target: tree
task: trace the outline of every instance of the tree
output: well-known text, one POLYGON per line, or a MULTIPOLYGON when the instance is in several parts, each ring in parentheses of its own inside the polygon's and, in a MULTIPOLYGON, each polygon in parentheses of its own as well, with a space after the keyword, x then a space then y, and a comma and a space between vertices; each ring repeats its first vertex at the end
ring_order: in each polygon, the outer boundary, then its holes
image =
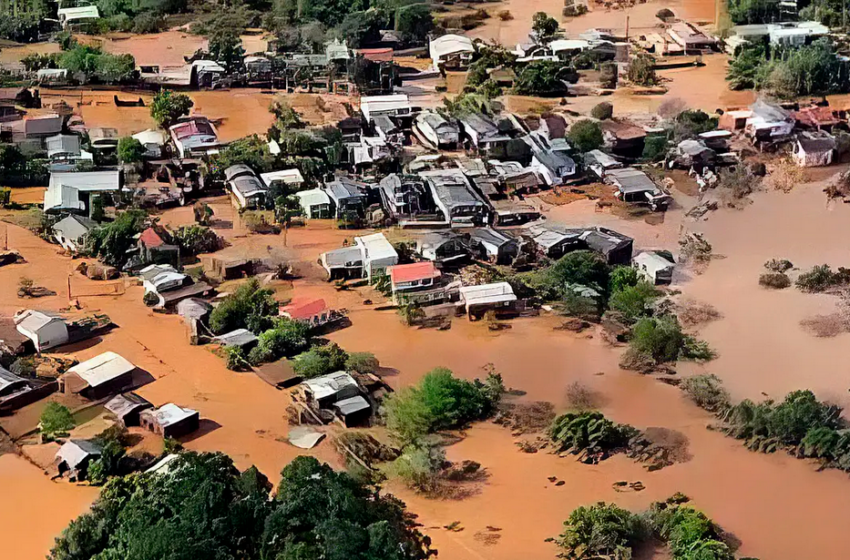
POLYGON ((272 326, 272 318, 278 314, 278 305, 275 299, 273 290, 261 288, 258 278, 252 278, 238 287, 234 292, 223 299, 213 310, 210 316, 210 329, 217 334, 223 334, 241 328, 247 328, 257 333, 265 331, 272 326))
POLYGON ((675 119, 675 122, 673 135, 676 140, 680 140, 694 137, 702 133, 715 130, 718 124, 718 117, 713 117, 698 109, 694 110, 686 110, 679 113, 675 119))
POLYGON ((617 424, 606 418, 600 411, 584 411, 582 412, 568 412, 558 417, 553 421, 548 430, 548 436, 558 452, 569 452, 576 455, 581 454, 607 454, 627 446, 630 439, 639 432, 631 426, 617 424))
POLYGON ((538 12, 533 15, 532 22, 532 31, 539 42, 547 42, 552 40, 558 31, 559 25, 558 21, 544 12, 538 12))
POLYGON ((132 209, 119 214, 113 222, 105 224, 90 231, 86 239, 86 247, 88 254, 98 258, 107 264, 120 267, 127 260, 127 252, 135 243, 135 236, 142 231, 147 215, 144 211, 132 209))
POLYGON ((611 271, 609 281, 609 292, 613 294, 616 292, 632 286, 636 286, 640 280, 640 278, 636 269, 630 266, 617 266, 611 271))
POLYGON ((629 65, 627 75, 629 81, 636 85, 643 86, 653 86, 658 84, 659 80, 655 72, 655 59, 649 55, 640 54, 631 59, 629 65))
POLYGON ((59 434, 66 433, 75 427, 75 421, 69 409, 61 404, 51 401, 45 407, 41 414, 40 418, 39 427, 42 434, 47 437, 52 437, 59 434))
POLYGON ((604 142, 602 130, 599 124, 589 119, 582 119, 573 124, 570 128, 568 135, 570 143, 577 149, 582 152, 587 152, 599 148, 604 142))
POLYGON ((430 6, 425 3, 413 3, 397 8, 395 15, 395 30, 399 35, 402 40, 408 43, 419 43, 423 42, 434 27, 434 20, 432 15, 430 6))
POLYGON ((280 318, 275 321, 274 327, 260 334, 257 346, 250 351, 248 358, 251 364, 255 365, 276 360, 282 357, 291 356, 302 352, 308 348, 311 340, 310 330, 309 326, 303 323, 284 318, 280 318))
POLYGON ((194 104, 189 96, 168 90, 163 90, 156 93, 151 104, 151 116, 158 126, 164 128, 168 128, 177 120, 182 117, 188 115, 190 110, 194 104))
POLYGON ((627 323, 632 323, 650 314, 653 302, 660 296, 660 292, 651 284, 645 281, 641 281, 633 286, 628 286, 614 292, 609 299, 609 308, 614 311, 620 313, 627 323))
POLYGON ((570 252, 559 259, 546 273, 548 281, 558 293, 563 291, 568 283, 592 288, 602 293, 607 293, 610 275, 610 268, 601 257, 591 251, 580 250, 570 252))
POLYGON ((595 559, 628 560, 631 556, 632 549, 643 537, 644 529, 640 518, 632 513, 613 504, 600 502, 592 506, 582 506, 574 510, 564 524, 564 530, 556 542, 564 551, 564 557, 568 559, 595 559))
POLYGON ((778 20, 779 16, 779 8, 778 4, 770 0, 729 0, 728 10, 732 21, 736 24, 748 24, 771 23, 778 20))
POLYGON ((119 160, 123 163, 136 163, 142 161, 143 158, 147 151, 143 144, 137 139, 130 137, 124 137, 119 139, 117 150, 119 160))
POLYGON ((296 357, 293 364, 293 370, 299 375, 305 378, 312 378, 344 370, 348 356, 346 352, 335 343, 332 343, 327 345, 314 347, 296 357))
POLYGON ((229 73, 237 72, 243 67, 244 63, 245 52, 242 46, 241 39, 238 33, 231 29, 217 29, 209 38, 209 47, 210 57, 214 60, 223 64, 226 69, 229 73))
POLYGON ((525 65, 520 72, 514 84, 514 93, 521 95, 546 96, 555 96, 562 95, 568 90, 564 80, 569 72, 574 78, 575 74, 571 68, 560 62, 546 61, 534 61, 525 65))
POLYGON ((678 322, 674 317, 664 316, 652 318, 642 318, 635 325, 632 331, 632 337, 630 341, 630 348, 637 353, 649 357, 658 363, 676 361, 679 357, 685 342, 685 337, 678 322))
POLYGON ((366 352, 355 352, 349 353, 345 365, 345 370, 351 372, 355 372, 363 374, 372 373, 376 373, 380 366, 380 363, 373 353, 366 352))

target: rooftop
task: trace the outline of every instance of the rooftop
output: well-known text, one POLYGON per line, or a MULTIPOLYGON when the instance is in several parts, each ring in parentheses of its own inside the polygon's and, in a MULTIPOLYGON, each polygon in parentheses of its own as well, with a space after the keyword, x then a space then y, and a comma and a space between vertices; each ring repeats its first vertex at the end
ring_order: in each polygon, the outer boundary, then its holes
POLYGON ((393 284, 403 283, 432 278, 439 278, 441 274, 432 261, 423 261, 423 262, 399 265, 389 267, 389 273, 393 284))
POLYGON ((306 380, 303 383, 317 401, 343 392, 359 391, 357 383, 352 376, 345 372, 341 371, 329 374, 306 380))
POLYGON ((172 403, 168 403, 152 411, 146 411, 146 414, 151 414, 158 425, 164 428, 176 424, 194 416, 199 416, 198 411, 181 407, 172 403))
POLYGON ((67 373, 71 374, 75 374, 87 382, 90 387, 96 387, 112 380, 134 370, 135 366, 127 360, 114 352, 109 351, 79 364, 69 369, 67 373))
POLYGON ((316 315, 328 309, 327 305, 324 299, 297 298, 292 300, 288 305, 281 306, 279 310, 281 314, 286 315, 293 319, 300 320, 310 319, 316 315))

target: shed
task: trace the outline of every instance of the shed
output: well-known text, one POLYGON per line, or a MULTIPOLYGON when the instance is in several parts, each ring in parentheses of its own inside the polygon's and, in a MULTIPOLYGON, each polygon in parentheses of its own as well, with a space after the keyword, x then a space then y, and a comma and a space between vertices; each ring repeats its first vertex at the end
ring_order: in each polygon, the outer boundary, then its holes
POLYGON ((362 96, 360 102, 361 111, 367 122, 369 122, 377 116, 404 116, 411 115, 413 110, 408 97, 406 94, 391 94, 393 95, 371 96, 362 96))
POLYGON ((57 452, 55 458, 55 462, 58 468, 60 475, 67 473, 70 478, 76 480, 81 480, 85 478, 86 473, 89 462, 101 455, 101 447, 93 441, 87 440, 71 439, 64 443, 57 452))
POLYGON ((332 217, 331 206, 331 199, 324 190, 316 188, 295 193, 295 195, 299 200, 300 206, 305 216, 309 219, 328 219, 332 217))
POLYGON ((608 171, 623 168, 623 164, 611 156, 599 150, 592 150, 585 154, 584 158, 584 162, 587 167, 601 179, 604 179, 608 171))
POLYGON ((497 283, 485 284, 473 286, 464 286, 459 289, 461 301, 465 306, 466 312, 471 315, 476 314, 489 309, 494 309, 510 307, 517 299, 510 284, 506 282, 499 282, 497 283))
POLYGON ((831 164, 833 160, 833 155, 836 148, 836 143, 835 138, 826 132, 821 131, 819 132, 806 132, 799 134, 795 140, 792 157, 796 164, 801 167, 814 167, 827 166, 831 164))
POLYGON ((361 395, 355 396, 340 400, 334 403, 332 407, 337 415, 341 418, 346 427, 351 427, 365 424, 371 416, 372 408, 368 401, 361 395))
POLYGON ((304 177, 298 169, 285 169, 261 174, 260 176, 263 182, 268 188, 272 188, 274 184, 279 182, 297 191, 304 183, 304 177))
POLYGON ((457 70, 465 68, 471 62, 475 48, 471 39, 465 36, 452 34, 447 34, 431 39, 429 45, 429 52, 435 69, 440 70, 448 69, 457 70))
POLYGON ((477 254, 478 258, 498 264, 509 264, 517 257, 519 249, 519 243, 517 239, 513 237, 509 237, 500 231, 487 227, 482 228, 476 228, 470 231, 470 244, 477 254))
POLYGON ((0 399, 3 399, 19 391, 28 387, 28 381, 25 379, 11 372, 0 366, 0 399))
POLYGON ((242 328, 215 337, 215 340, 222 345, 226 347, 235 347, 244 349, 254 345, 258 342, 258 337, 249 330, 242 328))
POLYGON ((115 416, 124 427, 136 426, 140 425, 140 411, 154 407, 150 402, 133 392, 129 392, 123 394, 117 395, 105 403, 104 408, 115 416))
POLYGON ((15 315, 14 319, 17 331, 31 340, 37 352, 39 352, 65 344, 69 341, 69 337, 67 325, 61 317, 55 315, 33 310, 27 310, 15 315))
POLYGON ((649 251, 640 253, 634 257, 633 265, 640 275, 653 284, 667 284, 671 283, 675 264, 663 256, 655 252, 649 251))
POLYGON ((144 157, 155 159, 162 157, 162 150, 166 142, 165 134, 161 131, 151 129, 147 129, 143 131, 132 135, 132 138, 136 139, 144 146, 146 151, 144 157))
POLYGON ((53 235, 56 240, 65 250, 76 253, 83 249, 88 233, 97 226, 96 222, 85 217, 73 214, 70 214, 52 226, 53 235))
POLYGON ((136 367, 126 359, 114 352, 108 351, 69 369, 59 380, 60 390, 65 393, 79 393, 89 399, 94 400, 119 392, 132 384, 133 373, 136 367))
POLYGON ((599 254, 604 257, 609 265, 627 265, 631 262, 633 247, 633 239, 617 232, 603 227, 594 227, 583 232, 581 238, 585 243, 589 249, 599 254))
POLYGON ((141 426, 146 429, 165 438, 177 438, 199 430, 199 412, 191 409, 183 408, 171 402, 156 409, 144 410, 139 414, 141 426))
POLYGON ((339 371, 303 381, 302 384, 304 387, 306 395, 320 408, 330 408, 333 404, 346 399, 360 395, 360 387, 351 375, 343 371, 339 371))

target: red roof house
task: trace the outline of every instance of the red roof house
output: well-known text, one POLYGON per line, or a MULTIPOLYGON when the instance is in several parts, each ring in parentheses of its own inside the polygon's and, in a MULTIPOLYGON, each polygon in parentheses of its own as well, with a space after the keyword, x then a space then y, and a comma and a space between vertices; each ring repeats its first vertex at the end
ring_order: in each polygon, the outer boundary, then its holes
POLYGON ((432 261, 423 261, 423 262, 401 265, 396 265, 389 268, 389 272, 394 291, 398 289, 413 288, 432 285, 441 275, 440 271, 436 267, 432 261))
POLYGON ((153 228, 148 228, 142 232, 139 238, 139 241, 144 244, 145 247, 149 249, 159 247, 165 244, 164 240, 160 236, 153 228))
POLYGON ((321 299, 295 298, 288 305, 280 306, 279 310, 281 315, 294 320, 310 322, 317 318, 321 318, 322 314, 326 314, 328 309, 325 300, 321 299))

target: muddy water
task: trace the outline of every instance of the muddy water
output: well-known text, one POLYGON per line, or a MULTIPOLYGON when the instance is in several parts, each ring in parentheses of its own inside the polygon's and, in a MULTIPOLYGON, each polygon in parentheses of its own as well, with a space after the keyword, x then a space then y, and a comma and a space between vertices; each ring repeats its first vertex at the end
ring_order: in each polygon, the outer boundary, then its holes
POLYGON ((70 519, 86 511, 97 493, 95 488, 52 482, 39 469, 17 455, 7 454, 0 456, 0 493, 3 497, 0 509, 0 558, 28 560, 43 559, 53 544, 54 539, 64 528, 70 519))

